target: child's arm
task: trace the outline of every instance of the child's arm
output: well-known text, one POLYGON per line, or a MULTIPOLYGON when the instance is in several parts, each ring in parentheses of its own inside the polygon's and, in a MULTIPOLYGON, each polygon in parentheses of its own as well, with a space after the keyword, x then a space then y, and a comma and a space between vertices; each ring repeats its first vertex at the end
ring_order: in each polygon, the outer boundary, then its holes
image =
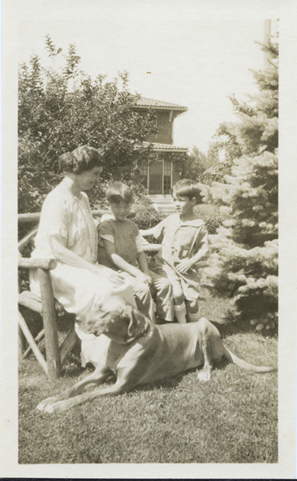
POLYGON ((204 249, 200 249, 194 256, 190 258, 185 258, 180 261, 180 263, 175 266, 176 270, 181 273, 185 273, 191 268, 207 254, 207 251, 204 251, 204 249))
POLYGON ((178 272, 183 273, 185 273, 204 257, 207 255, 209 249, 208 246, 208 236, 206 228, 200 233, 202 234, 202 238, 200 242, 200 246, 197 253, 195 254, 191 257, 185 258, 180 261, 180 263, 175 266, 178 272))
POLYGON ((151 283, 152 281, 149 270, 148 265, 147 258, 143 250, 142 252, 138 252, 137 257, 139 265, 141 270, 148 278, 148 282, 151 283))
POLYGON ((166 222, 166 219, 165 219, 159 223, 153 227, 152 227, 148 229, 139 229, 139 232, 142 237, 153 236, 157 239, 161 240, 163 236, 163 233, 166 222))
POLYGON ((139 229, 139 232, 142 237, 146 237, 151 235, 154 236, 155 227, 153 227, 149 229, 139 229))
POLYGON ((102 241, 107 255, 114 265, 123 271, 128 273, 136 278, 141 282, 148 283, 147 275, 140 271, 137 267, 133 266, 127 262, 120 256, 116 252, 115 245, 111 242, 103 238, 102 237, 102 241))

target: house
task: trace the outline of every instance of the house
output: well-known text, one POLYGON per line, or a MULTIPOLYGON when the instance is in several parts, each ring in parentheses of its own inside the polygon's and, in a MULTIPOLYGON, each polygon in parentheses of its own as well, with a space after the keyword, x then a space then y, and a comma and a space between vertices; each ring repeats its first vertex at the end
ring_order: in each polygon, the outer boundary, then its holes
POLYGON ((170 189, 179 178, 179 173, 175 167, 174 158, 179 154, 184 154, 188 152, 188 148, 175 146, 173 142, 173 129, 174 119, 187 111, 187 107, 167 102, 141 97, 132 109, 140 113, 151 108, 155 111, 158 130, 156 134, 151 135, 147 138, 147 142, 153 143, 153 150, 159 153, 159 161, 155 163, 144 165, 141 172, 144 184, 147 188, 149 197, 158 205, 170 198, 170 189))

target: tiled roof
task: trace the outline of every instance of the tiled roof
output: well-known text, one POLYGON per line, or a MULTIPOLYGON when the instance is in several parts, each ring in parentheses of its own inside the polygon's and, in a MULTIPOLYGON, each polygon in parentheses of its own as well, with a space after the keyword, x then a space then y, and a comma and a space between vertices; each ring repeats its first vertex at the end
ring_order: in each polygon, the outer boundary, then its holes
POLYGON ((187 107, 176 104, 169 102, 161 101, 142 97, 135 103, 135 107, 141 107, 150 108, 148 107, 155 108, 164 108, 168 109, 186 111, 187 107))
MULTIPOLYGON (((187 152, 189 149, 185 147, 181 147, 173 145, 174 144, 155 143, 152 143, 154 152, 155 151, 172 151, 187 152)), ((148 146, 150 144, 149 142, 143 142, 144 146, 148 146)))

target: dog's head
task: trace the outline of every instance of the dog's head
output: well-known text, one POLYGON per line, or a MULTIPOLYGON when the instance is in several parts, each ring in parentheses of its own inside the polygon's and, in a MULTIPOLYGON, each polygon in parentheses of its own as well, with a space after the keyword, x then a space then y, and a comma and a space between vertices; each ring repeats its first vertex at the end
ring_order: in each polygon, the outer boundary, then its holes
POLYGON ((126 344, 141 336, 141 333, 145 333, 149 327, 150 321, 143 316, 137 309, 127 303, 123 298, 111 296, 107 296, 99 302, 85 318, 78 321, 81 329, 87 333, 91 333, 98 336, 102 333, 114 341, 121 344, 126 344))

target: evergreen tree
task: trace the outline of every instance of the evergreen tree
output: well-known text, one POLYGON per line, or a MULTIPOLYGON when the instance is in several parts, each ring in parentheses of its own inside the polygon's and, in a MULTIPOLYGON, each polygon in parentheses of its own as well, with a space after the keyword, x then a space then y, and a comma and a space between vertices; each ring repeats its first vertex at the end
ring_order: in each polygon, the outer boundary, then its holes
POLYGON ((234 320, 248 321, 258 329, 276 329, 278 316, 278 289, 277 284, 278 262, 278 243, 277 239, 278 225, 278 57, 278 44, 270 43, 263 47, 270 55, 270 67, 266 70, 254 74, 259 87, 259 94, 250 98, 251 102, 240 104, 235 98, 231 99, 239 122, 221 125, 220 132, 227 136, 226 149, 229 162, 232 162, 231 175, 225 176, 224 183, 214 183, 208 191, 208 197, 212 202, 229 207, 230 218, 212 239, 213 254, 210 258, 209 265, 205 272, 217 294, 232 298, 230 317, 234 320))

